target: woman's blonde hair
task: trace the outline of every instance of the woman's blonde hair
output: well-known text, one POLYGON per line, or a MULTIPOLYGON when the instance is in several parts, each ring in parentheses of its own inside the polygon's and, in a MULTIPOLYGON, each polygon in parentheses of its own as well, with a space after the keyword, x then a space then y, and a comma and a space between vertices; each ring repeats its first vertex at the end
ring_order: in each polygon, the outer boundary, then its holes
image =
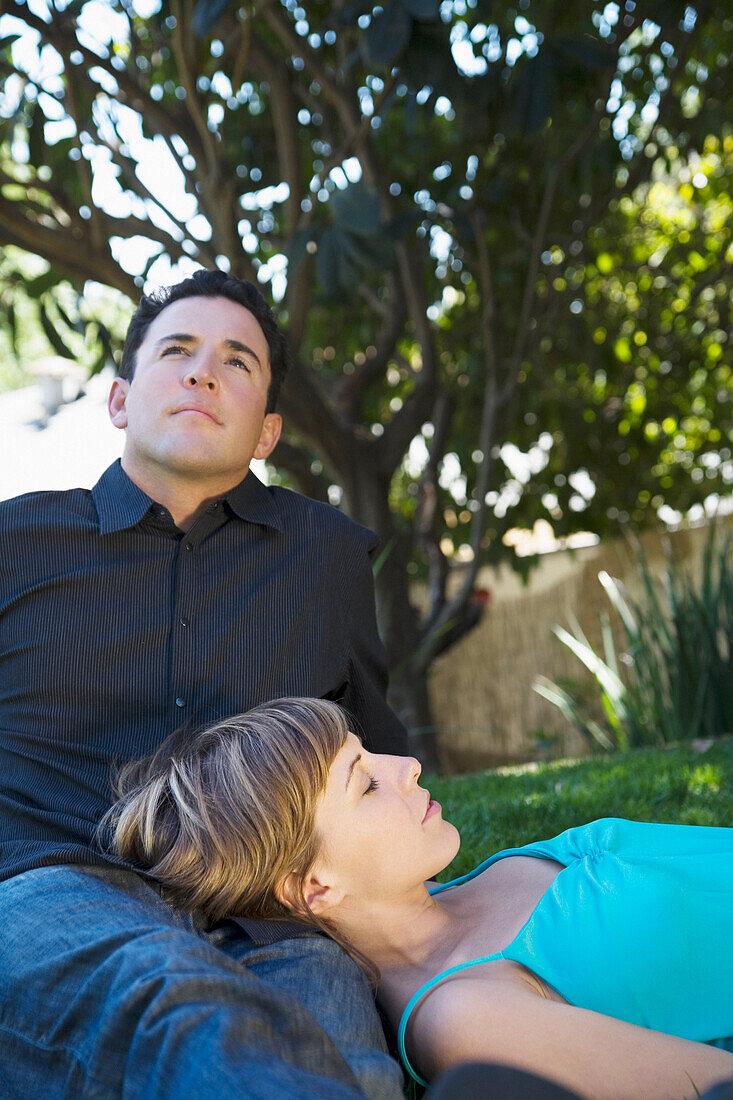
POLYGON ((309 912, 303 893, 305 879, 319 852, 320 842, 315 826, 316 806, 326 786, 330 765, 347 737, 348 725, 345 713, 333 702, 303 698, 283 698, 217 723, 197 734, 168 738, 153 756, 124 768, 115 784, 118 800, 102 822, 102 835, 111 833, 111 846, 120 856, 138 863, 160 883, 167 901, 181 909, 202 911, 211 921, 228 915, 273 918, 292 917, 293 913, 277 896, 277 888, 289 875, 296 888, 296 914, 321 928, 326 926, 309 912))

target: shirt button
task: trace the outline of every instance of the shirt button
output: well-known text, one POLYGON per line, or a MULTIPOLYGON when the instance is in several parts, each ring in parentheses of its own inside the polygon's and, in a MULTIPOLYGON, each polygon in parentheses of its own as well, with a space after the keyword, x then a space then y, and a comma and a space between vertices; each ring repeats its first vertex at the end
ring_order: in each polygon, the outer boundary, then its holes
POLYGON ((185 617, 181 617, 179 620, 180 625, 183 627, 187 627, 191 624, 189 619, 185 617))
POLYGON ((180 708, 185 707, 186 703, 185 699, 179 696, 175 700, 175 705, 180 708))
POLYGON ((188 551, 193 551, 194 547, 193 543, 189 542, 185 542, 185 549, 188 551))

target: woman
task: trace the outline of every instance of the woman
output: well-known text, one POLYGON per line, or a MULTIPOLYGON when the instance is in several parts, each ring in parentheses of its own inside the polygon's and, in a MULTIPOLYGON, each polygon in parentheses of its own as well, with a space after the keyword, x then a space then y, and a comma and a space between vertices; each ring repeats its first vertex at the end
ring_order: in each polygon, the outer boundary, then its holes
POLYGON ((464 878, 429 890, 424 883, 451 862, 459 847, 458 833, 418 781, 421 767, 415 759, 368 754, 335 703, 285 698, 214 726, 186 742, 168 746, 121 777, 120 800, 109 817, 118 854, 136 862, 162 883, 168 901, 216 920, 226 915, 282 918, 296 914, 335 936, 378 980, 378 1000, 398 1032, 404 1060, 428 1078, 453 1065, 473 1061, 503 1062, 542 1074, 587 1097, 690 1098, 733 1073, 733 830, 642 824, 609 819, 569 831, 551 841, 498 853, 464 878))

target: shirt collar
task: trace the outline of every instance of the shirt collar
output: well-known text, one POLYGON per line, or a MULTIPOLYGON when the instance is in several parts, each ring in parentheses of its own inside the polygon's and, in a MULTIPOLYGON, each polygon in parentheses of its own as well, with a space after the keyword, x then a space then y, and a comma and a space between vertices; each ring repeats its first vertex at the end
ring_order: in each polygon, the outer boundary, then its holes
POLYGON ((250 470, 242 482, 229 491, 225 498, 227 503, 232 510, 240 519, 272 527, 282 532, 283 528, 282 522, 277 505, 270 490, 258 479, 254 473, 250 470))
MULTIPOLYGON (((99 517, 101 534, 113 533, 135 525, 147 514, 153 500, 129 478, 118 459, 104 473, 92 490, 92 497, 99 517)), ((282 531, 282 523, 277 506, 269 491, 250 470, 245 478, 226 495, 225 499, 231 509, 240 519, 269 526, 282 531)))
POLYGON ((101 534, 107 534, 122 530, 138 523, 148 511, 153 502, 150 497, 131 480, 122 468, 120 460, 116 460, 104 473, 92 490, 92 498, 98 513, 101 534))

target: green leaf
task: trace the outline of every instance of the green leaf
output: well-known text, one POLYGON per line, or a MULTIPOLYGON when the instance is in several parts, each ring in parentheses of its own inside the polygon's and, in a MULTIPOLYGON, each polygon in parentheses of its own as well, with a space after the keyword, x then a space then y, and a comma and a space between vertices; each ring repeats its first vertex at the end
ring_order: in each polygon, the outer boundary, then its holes
POLYGON ((329 20, 330 25, 335 26, 356 26, 360 17, 372 11, 373 4, 369 0, 355 0, 355 2, 347 5, 340 11, 332 11, 329 20))
POLYGON ((554 109, 557 87, 556 58, 551 49, 545 48, 535 57, 526 61, 520 74, 515 92, 513 107, 515 123, 518 129, 528 134, 534 134, 542 128, 554 109))
POLYGON ((7 321, 9 330, 13 354, 17 357, 18 353, 17 336, 17 322, 15 305, 14 301, 10 301, 5 311, 7 321))
POLYGON ((93 362, 89 372, 90 378, 100 373, 104 369, 109 357, 106 350, 103 348, 97 358, 93 362))
POLYGON ((592 71, 599 71, 610 68, 615 68, 617 61, 617 54, 613 47, 589 35, 583 34, 560 35, 553 40, 553 46, 561 57, 567 61, 579 63, 582 67, 592 71))
POLYGON ((562 687, 543 676, 538 676, 531 686, 535 692, 557 707, 569 722, 587 739, 596 742, 608 751, 613 750, 616 746, 606 733, 594 720, 586 718, 581 714, 575 700, 562 687))
POLYGON ((85 323, 81 318, 74 322, 56 297, 54 303, 55 308, 64 324, 71 330, 78 333, 83 333, 86 327, 85 323))
POLYGON ((57 285, 61 280, 61 275, 52 267, 47 271, 33 278, 24 280, 25 288, 30 297, 37 299, 57 285))
POLYGON ((50 318, 43 303, 40 303, 39 313, 42 327, 46 337, 56 353, 63 358, 74 360, 76 359, 75 353, 64 342, 50 318))
POLYGON ((321 236, 316 257, 316 267, 319 283, 328 298, 335 298, 344 292, 353 291, 358 284, 359 278, 359 267, 353 260, 344 241, 344 235, 336 224, 327 227, 321 236))
POLYGON ((386 224, 384 228, 392 240, 400 240, 412 235, 423 217, 420 211, 412 209, 401 213, 386 224))
POLYGON ((440 0, 401 0, 401 4, 409 14, 414 18, 423 21, 430 21, 439 19, 440 9, 440 0))
POLYGON ((605 571, 601 571, 598 575, 598 579, 623 622, 630 639, 637 638, 639 633, 637 623, 631 610, 621 593, 618 583, 605 571))
POLYGON ((28 143, 30 162, 36 167, 48 163, 47 148, 44 135, 46 118, 41 108, 37 104, 33 106, 30 123, 28 129, 28 143))
POLYGON ((199 38, 206 37, 226 9, 234 4, 234 0, 198 0, 194 12, 192 23, 194 34, 199 38))
POLYGON ((615 675, 619 677, 619 671, 614 640, 609 617, 605 612, 601 616, 601 628, 605 662, 615 675))
POLYGON ((0 50, 11 49, 15 42, 21 39, 22 35, 18 33, 12 33, 1 37, 0 38, 0 50))
POLYGON ((553 632, 582 662, 594 676, 603 690, 614 703, 618 711, 625 710, 623 703, 625 688, 621 680, 601 659, 587 642, 577 638, 561 627, 554 627, 553 632))
POLYGON ((378 577, 385 563, 391 554, 396 544, 396 538, 392 536, 381 549, 377 557, 372 565, 372 573, 375 578, 378 577))
POLYGON ((288 260, 288 276, 292 275, 297 272, 308 255, 307 248, 308 244, 316 238, 319 232, 317 228, 309 226, 297 231, 290 239, 287 244, 285 249, 288 260))
POLYGON ((353 233, 366 235, 378 233, 381 225, 381 213, 379 195, 362 180, 351 184, 345 189, 334 192, 331 202, 336 220, 345 228, 353 233))
POLYGON ((397 0, 389 0, 382 12, 373 19, 365 34, 363 41, 367 62, 375 66, 385 66, 391 64, 407 45, 412 28, 412 18, 406 8, 397 0))

